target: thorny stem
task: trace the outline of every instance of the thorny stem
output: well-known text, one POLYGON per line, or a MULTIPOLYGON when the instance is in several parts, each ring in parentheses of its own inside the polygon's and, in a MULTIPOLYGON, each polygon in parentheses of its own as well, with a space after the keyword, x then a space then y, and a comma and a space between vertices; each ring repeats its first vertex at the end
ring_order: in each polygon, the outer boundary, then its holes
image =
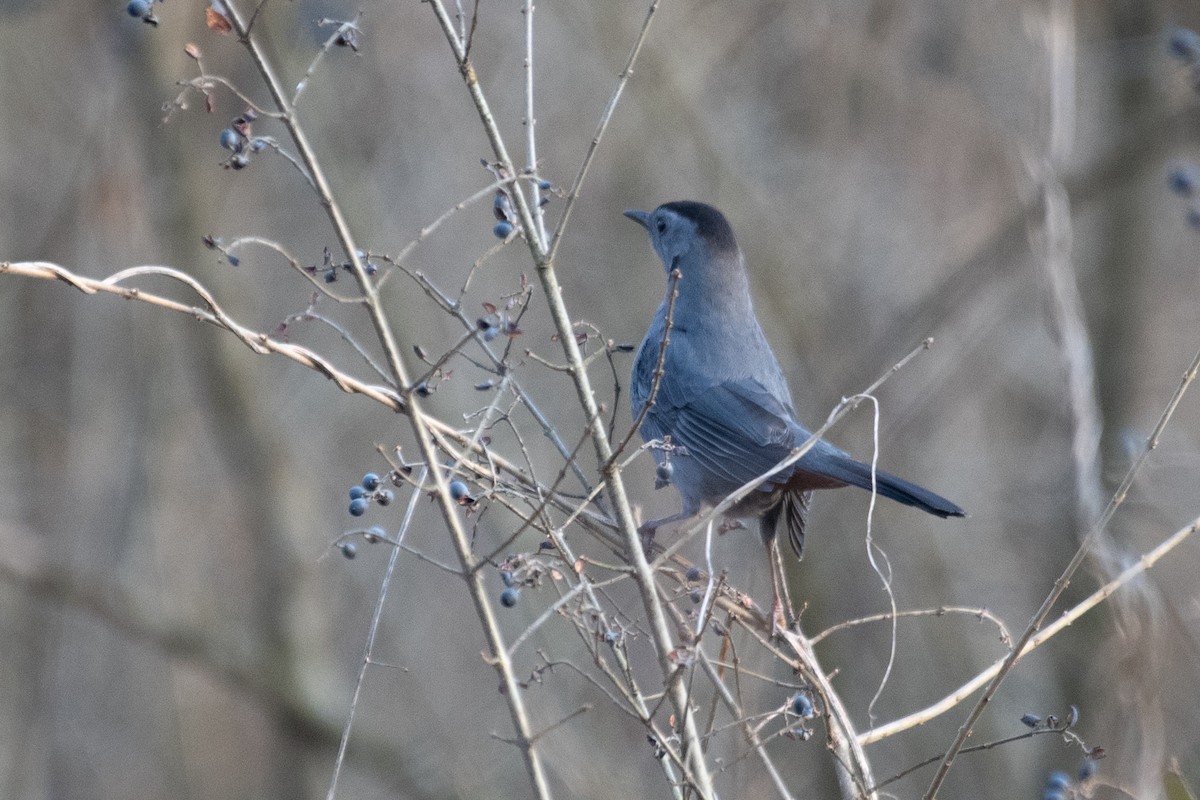
MULTIPOLYGON (((527 172, 537 175, 536 119, 534 112, 534 79, 533 66, 534 50, 533 43, 534 37, 533 14, 535 8, 533 0, 525 0, 523 8, 526 28, 524 66, 526 79, 525 86, 525 123, 528 161, 527 172)), ((540 187, 536 181, 531 183, 532 206, 540 240, 545 243, 547 235, 545 228, 540 187)))
POLYGON ((678 297, 678 286, 683 274, 677 269, 673 269, 669 277, 668 304, 664 328, 663 336, 659 344, 659 352, 648 397, 630 430, 614 451, 613 459, 620 455, 641 426, 645 418, 655 404, 663 375, 667 349, 669 345, 675 305, 678 297))
POLYGON ((1104 511, 1089 531, 1038 610, 1032 617, 1011 651, 996 670, 995 675, 966 718, 942 760, 926 795, 927 800, 933 799, 949 771, 955 757, 971 734, 974 726, 1005 679, 1028 648, 1027 647, 1050 613, 1119 507, 1125 499, 1139 470, 1157 444, 1162 433, 1186 391, 1200 371, 1200 351, 1198 351, 1183 376, 1179 385, 1168 402, 1145 446, 1131 465, 1104 511))
MULTIPOLYGON (((274 68, 234 5, 230 1, 226 6, 229 18, 240 39, 246 46, 282 116, 281 121, 295 142, 299 155, 313 180, 319 199, 352 266, 352 272, 363 294, 369 316, 379 338, 395 387, 409 387, 410 382, 390 324, 379 298, 377 288, 367 275, 347 222, 274 68)), ((475 559, 468 536, 462 525, 458 508, 450 496, 446 480, 441 470, 432 470, 440 509, 450 533, 491 654, 489 661, 500 674, 517 737, 535 793, 540 799, 552 796, 540 754, 532 741, 532 730, 513 667, 480 573, 474 570, 475 559)), ((428 420, 410 389, 404 393, 404 407, 426 464, 439 463, 428 420)))
POLYGON ((843 798, 877 798, 876 792, 868 788, 875 784, 870 762, 858 740, 852 720, 839 695, 817 660, 816 655, 807 637, 797 631, 786 630, 781 632, 802 665, 806 675, 815 685, 826 706, 829 746, 834 755, 838 768, 836 772, 843 798))
MULTIPOLYGON (((533 218, 526 198, 519 185, 515 185, 511 195, 536 268, 537 274, 570 369, 571 375, 602 470, 638 585, 683 746, 687 779, 693 783, 699 795, 706 800, 716 796, 704 757, 699 734, 679 667, 672 661, 675 645, 656 586, 654 574, 645 556, 622 479, 612 457, 611 446, 586 372, 550 254, 533 218)), ((462 42, 455 33, 453 22, 441 0, 430 0, 430 5, 451 49, 497 160, 509 174, 513 174, 512 161, 462 42)))
MULTIPOLYGON (((343 731, 326 800, 335 800, 338 782, 345 759, 355 714, 365 681, 368 668, 372 662, 374 648, 383 613, 384 604, 391 582, 404 538, 408 530, 418 501, 422 494, 418 488, 414 487, 400 527, 390 554, 384 576, 381 581, 375 606, 369 627, 358 676, 345 725, 343 731)), ((423 483, 428 471, 423 467, 417 479, 418 484, 423 483)))

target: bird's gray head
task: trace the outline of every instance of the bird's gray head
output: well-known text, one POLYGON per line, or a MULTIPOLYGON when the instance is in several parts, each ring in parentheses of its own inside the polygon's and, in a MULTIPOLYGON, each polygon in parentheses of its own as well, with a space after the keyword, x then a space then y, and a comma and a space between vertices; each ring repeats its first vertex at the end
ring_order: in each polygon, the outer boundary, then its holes
POLYGON ((722 213, 712 206, 697 201, 676 201, 663 204, 651 212, 629 210, 623 213, 644 227, 648 232, 653 246, 668 272, 677 266, 686 272, 707 264, 711 260, 740 264, 738 245, 731 227, 722 213))

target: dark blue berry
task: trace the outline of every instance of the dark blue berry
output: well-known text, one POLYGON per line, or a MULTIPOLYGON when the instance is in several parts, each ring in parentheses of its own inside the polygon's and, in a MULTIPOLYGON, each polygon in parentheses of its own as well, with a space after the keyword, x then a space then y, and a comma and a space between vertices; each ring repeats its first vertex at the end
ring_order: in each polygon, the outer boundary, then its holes
POLYGON ((515 581, 511 572, 507 570, 500 570, 500 576, 502 581, 506 587, 511 588, 515 586, 515 581))
POLYGON ((376 543, 385 539, 387 535, 385 530, 379 526, 373 526, 368 529, 364 535, 365 541, 371 544, 376 543))
POLYGON ((514 587, 509 587, 504 589, 500 596, 500 601, 503 606, 510 608, 516 605, 519 599, 519 590, 514 587))
POLYGON ((699 588, 693 589, 689 592, 689 596, 691 600, 694 604, 699 604, 703 600, 704 594, 699 588))
POLYGON ((499 329, 496 327, 492 327, 483 331, 483 337, 486 342, 492 341, 496 338, 499 333, 499 329))
POLYGON ((238 153, 231 158, 229 163, 234 170, 239 170, 243 169, 249 165, 249 158, 243 153, 238 153))
POLYGON ((239 265, 240 261, 238 257, 228 253, 226 257, 228 262, 232 266, 236 267, 239 265))
POLYGON ((423 381, 414 388, 414 392, 420 397, 428 397, 431 393, 431 389, 428 383, 423 381))
POLYGON ((268 147, 268 141, 265 139, 255 137, 250 143, 250 150, 254 153, 259 153, 268 147))
POLYGON ((331 283, 335 281, 337 277, 336 270, 330 269, 324 274, 324 279, 326 283, 331 283))
POLYGON ((237 149, 241 140, 237 133, 232 128, 226 128, 221 131, 219 137, 220 146, 225 149, 233 151, 237 149))
POLYGON ((686 573, 686 579, 691 582, 699 581, 702 573, 698 566, 691 566, 686 573))
POLYGON ((127 13, 133 17, 144 17, 149 13, 151 5, 150 0, 131 0, 127 7, 127 13))
POLYGON ((394 499, 394 494, 391 490, 383 489, 375 494, 375 500, 381 506, 389 506, 394 499))
POLYGON ((1078 774, 1078 777, 1081 782, 1089 781, 1095 774, 1097 770, 1097 765, 1095 760, 1091 758, 1085 758, 1081 763, 1078 774))
POLYGON ((512 224, 506 221, 502 220, 494 225, 493 232, 496 237, 502 239, 506 239, 514 231, 512 224))
POLYGON ((1200 35, 1189 29, 1180 27, 1174 29, 1171 33, 1169 41, 1169 47, 1172 54, 1181 60, 1191 63, 1200 60, 1200 35))
POLYGON ((356 545, 352 542, 347 542, 342 544, 340 548, 343 555, 346 559, 354 559, 356 555, 357 551, 356 545))
POLYGON ((1194 167, 1188 166, 1180 166, 1172 170, 1168 176, 1168 185, 1171 191, 1181 196, 1187 197, 1192 195, 1196 189, 1197 177, 1194 167))
POLYGON ((364 270, 368 276, 374 275, 378 271, 378 267, 374 264, 367 261, 364 265, 364 270))
POLYGON ((791 700, 791 710, 793 714, 805 719, 809 719, 815 716, 815 709, 811 700, 807 694, 800 692, 793 696, 791 700))
POLYGON ((1195 207, 1189 208, 1185 216, 1186 221, 1189 226, 1195 228, 1200 229, 1200 208, 1195 207))
POLYGON ((361 516, 365 513, 368 507, 368 501, 363 497, 359 497, 354 499, 350 502, 348 510, 351 515, 356 517, 361 516))
POLYGON ((538 181, 538 188, 543 191, 547 191, 551 189, 553 184, 548 180, 543 179, 538 181))
POLYGON ((656 478, 660 484, 666 484, 670 483, 673 473, 673 464, 669 461, 665 461, 657 465, 656 472, 656 478))
POLYGON ((374 491, 380 487, 381 482, 379 476, 372 472, 368 472, 363 477, 361 483, 362 488, 368 491, 374 491))
POLYGON ((1030 728, 1037 728, 1041 722, 1041 718, 1036 715, 1026 713, 1020 719, 1021 723, 1030 728))
POLYGON ((366 493, 365 489, 359 485, 354 485, 349 488, 349 496, 351 500, 358 499, 364 497, 366 493))
POLYGON ((612 630, 606 630, 603 635, 604 640, 606 643, 611 645, 616 643, 618 639, 618 636, 616 632, 612 630))
POLYGON ((466 484, 460 480, 452 480, 449 485, 449 491, 451 498, 456 501, 460 501, 469 496, 469 490, 466 484))
POLYGON ((1071 781, 1070 777, 1065 772, 1059 771, 1055 771, 1050 774, 1046 781, 1045 787, 1048 791, 1055 790, 1061 791, 1069 788, 1071 781))

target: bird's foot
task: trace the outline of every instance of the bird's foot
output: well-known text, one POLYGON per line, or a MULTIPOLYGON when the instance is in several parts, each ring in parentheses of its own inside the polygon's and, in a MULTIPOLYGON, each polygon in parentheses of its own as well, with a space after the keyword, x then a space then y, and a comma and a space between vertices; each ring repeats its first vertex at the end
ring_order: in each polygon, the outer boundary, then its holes
POLYGON ((747 527, 741 519, 729 517, 725 517, 722 521, 717 530, 719 535, 723 535, 729 531, 745 529, 747 527))
POLYGON ((655 537, 657 526, 649 524, 644 524, 638 528, 638 532, 641 539, 642 547, 644 555, 648 558, 652 557, 655 551, 655 537))

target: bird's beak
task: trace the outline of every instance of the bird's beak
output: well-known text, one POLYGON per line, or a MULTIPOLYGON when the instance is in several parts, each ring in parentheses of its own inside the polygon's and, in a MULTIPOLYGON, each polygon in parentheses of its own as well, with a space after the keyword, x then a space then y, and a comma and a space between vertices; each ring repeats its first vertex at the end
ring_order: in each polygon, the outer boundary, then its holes
POLYGON ((623 212, 623 214, 639 224, 644 228, 649 229, 649 221, 651 216, 649 212, 634 210, 627 210, 623 212))

